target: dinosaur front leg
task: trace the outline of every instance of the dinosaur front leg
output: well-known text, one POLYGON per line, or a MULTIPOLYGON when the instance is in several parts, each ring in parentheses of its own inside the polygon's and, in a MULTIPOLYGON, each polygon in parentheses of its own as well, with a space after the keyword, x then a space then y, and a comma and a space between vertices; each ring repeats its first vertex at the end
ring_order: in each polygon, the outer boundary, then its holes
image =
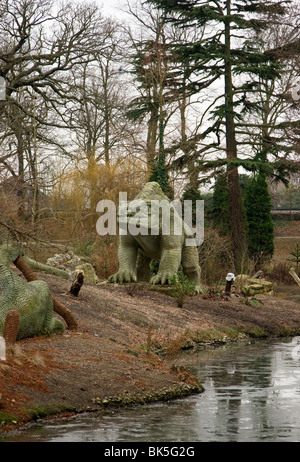
POLYGON ((151 278, 151 284, 159 284, 163 285, 166 284, 170 284, 172 278, 177 272, 181 262, 181 246, 173 248, 163 248, 158 273, 151 278))
POLYGON ((118 254, 119 268, 118 272, 113 275, 109 277, 108 282, 113 283, 124 283, 137 282, 137 270, 136 265, 137 261, 138 247, 136 242, 134 238, 130 235, 121 235, 120 238, 120 244, 118 250, 118 254))

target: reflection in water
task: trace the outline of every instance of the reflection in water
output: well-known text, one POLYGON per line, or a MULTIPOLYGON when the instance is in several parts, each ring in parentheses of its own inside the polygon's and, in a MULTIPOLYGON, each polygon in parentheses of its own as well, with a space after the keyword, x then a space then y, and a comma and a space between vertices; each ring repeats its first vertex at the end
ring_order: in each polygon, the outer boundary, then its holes
POLYGON ((300 374, 299 370, 300 361, 293 359, 294 344, 284 342, 275 344, 267 342, 255 342, 251 345, 246 345, 242 348, 237 346, 215 350, 204 355, 195 356, 190 363, 191 368, 198 376, 200 380, 205 380, 205 401, 203 395, 198 401, 199 414, 204 414, 207 419, 208 432, 201 433, 202 441, 256 441, 261 440, 278 441, 289 438, 295 441, 300 440, 300 374))
POLYGON ((227 346, 184 355, 176 362, 190 368, 199 378, 205 389, 205 393, 173 402, 156 404, 81 416, 61 422, 46 422, 38 423, 5 439, 16 441, 80 441, 129 442, 140 441, 155 442, 239 441, 300 441, 300 361, 298 351, 300 347, 295 339, 281 342, 255 341, 245 344, 227 346))

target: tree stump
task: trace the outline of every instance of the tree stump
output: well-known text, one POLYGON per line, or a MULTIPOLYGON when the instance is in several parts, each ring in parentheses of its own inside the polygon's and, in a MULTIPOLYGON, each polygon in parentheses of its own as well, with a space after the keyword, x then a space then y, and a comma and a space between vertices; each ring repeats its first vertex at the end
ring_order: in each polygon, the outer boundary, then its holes
POLYGON ((84 274, 83 270, 76 270, 75 273, 74 280, 70 289, 70 293, 75 296, 77 297, 83 284, 84 280, 84 274))

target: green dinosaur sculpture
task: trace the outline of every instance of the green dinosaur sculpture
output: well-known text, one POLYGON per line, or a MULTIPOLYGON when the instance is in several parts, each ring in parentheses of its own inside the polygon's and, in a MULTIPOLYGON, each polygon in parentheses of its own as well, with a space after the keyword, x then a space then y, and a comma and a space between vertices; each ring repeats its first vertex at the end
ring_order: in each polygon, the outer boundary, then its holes
POLYGON ((27 282, 21 277, 11 270, 10 265, 13 262, 20 256, 21 251, 16 244, 7 243, 0 245, 0 335, 3 335, 4 327, 7 314, 11 310, 17 310, 19 314, 19 323, 17 339, 25 338, 43 334, 62 333, 65 329, 62 321, 53 316, 53 303, 51 294, 48 286, 46 282, 38 280, 37 281, 27 282))
POLYGON ((193 233, 170 205, 170 201, 164 194, 158 183, 154 182, 148 182, 134 200, 128 204, 119 205, 118 221, 120 229, 120 235, 118 253, 119 269, 117 273, 109 277, 108 282, 113 283, 127 283, 141 281, 164 285, 169 284, 180 268, 190 281, 195 284, 195 290, 198 294, 203 291, 200 282, 201 272, 198 261, 198 251, 195 245, 186 245, 186 238, 193 238, 193 233), (163 212, 170 213, 170 232, 162 233, 163 212), (151 277, 150 264, 152 260, 160 260, 158 272, 151 277), (130 225, 132 218, 138 219, 140 233, 133 225, 130 233, 130 225), (162 208, 152 208, 153 201, 163 204, 162 208), (138 214, 136 210, 140 207, 138 214))

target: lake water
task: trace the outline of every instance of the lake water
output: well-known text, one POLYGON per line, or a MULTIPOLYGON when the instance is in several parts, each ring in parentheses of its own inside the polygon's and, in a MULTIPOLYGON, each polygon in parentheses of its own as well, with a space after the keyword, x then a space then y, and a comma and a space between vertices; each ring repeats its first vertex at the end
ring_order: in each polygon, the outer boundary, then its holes
POLYGON ((40 421, 8 436, 0 441, 55 442, 213 442, 249 442, 260 441, 279 442, 283 441, 290 442, 300 441, 300 336, 290 339, 267 341, 251 341, 240 344, 234 344, 185 354, 177 360, 175 364, 183 364, 195 373, 205 388, 204 393, 175 401, 124 409, 106 410, 105 412, 82 415, 62 421, 40 421))

